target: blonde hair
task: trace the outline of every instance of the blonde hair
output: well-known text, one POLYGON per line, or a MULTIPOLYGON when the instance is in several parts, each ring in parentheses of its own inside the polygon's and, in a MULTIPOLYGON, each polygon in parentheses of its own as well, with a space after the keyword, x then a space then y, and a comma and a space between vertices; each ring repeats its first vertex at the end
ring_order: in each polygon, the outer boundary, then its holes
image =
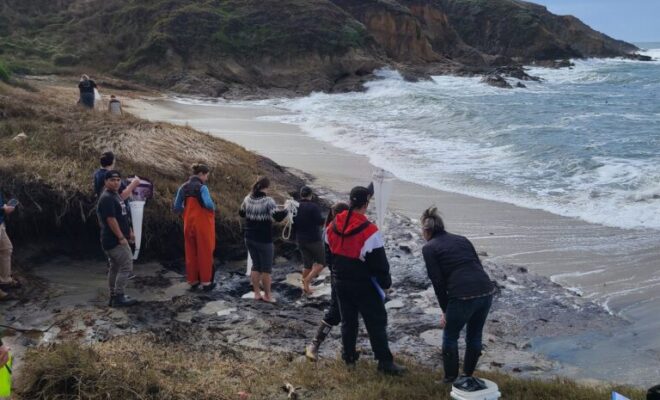
POLYGON ((86 81, 90 80, 89 76, 85 74, 82 75, 80 80, 82 81, 86 81))
POLYGON ((445 232, 444 222, 438 212, 437 207, 431 207, 424 211, 420 219, 423 230, 427 231, 433 234, 445 232))

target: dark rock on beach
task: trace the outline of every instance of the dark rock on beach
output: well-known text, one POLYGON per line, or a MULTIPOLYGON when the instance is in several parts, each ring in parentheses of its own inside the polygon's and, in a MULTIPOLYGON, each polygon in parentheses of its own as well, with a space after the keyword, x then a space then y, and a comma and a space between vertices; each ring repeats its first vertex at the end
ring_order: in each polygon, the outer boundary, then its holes
POLYGON ((509 89, 513 88, 510 83, 507 82, 505 78, 504 78, 500 75, 494 74, 484 76, 481 81, 482 82, 494 87, 501 88, 509 89))

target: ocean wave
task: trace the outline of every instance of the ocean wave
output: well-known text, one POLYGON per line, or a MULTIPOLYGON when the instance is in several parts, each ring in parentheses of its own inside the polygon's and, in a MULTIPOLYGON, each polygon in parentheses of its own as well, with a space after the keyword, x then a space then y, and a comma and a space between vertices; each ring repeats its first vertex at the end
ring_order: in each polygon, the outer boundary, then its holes
POLYGON ((365 93, 330 94, 316 93, 304 98, 271 100, 259 103, 288 110, 288 114, 264 117, 299 125, 312 136, 369 158, 373 164, 390 170, 402 179, 436 188, 547 211, 595 223, 626 228, 645 228, 660 229, 660 202, 658 184, 660 180, 660 140, 656 128, 660 123, 660 107, 652 91, 643 91, 646 86, 660 83, 660 67, 646 63, 629 63, 625 60, 577 60, 575 68, 558 70, 534 68, 529 72, 544 78, 543 82, 530 82, 527 90, 502 90, 482 84, 479 78, 438 76, 429 81, 407 82, 395 70, 378 71, 379 79, 369 82, 365 93))

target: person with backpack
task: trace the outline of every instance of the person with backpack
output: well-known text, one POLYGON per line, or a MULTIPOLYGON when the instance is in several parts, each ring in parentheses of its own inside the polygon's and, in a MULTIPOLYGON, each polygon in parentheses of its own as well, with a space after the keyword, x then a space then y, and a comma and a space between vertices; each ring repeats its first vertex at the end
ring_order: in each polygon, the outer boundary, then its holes
POLYGON ((358 359, 356 348, 360 314, 364 321, 375 357, 378 361, 378 370, 383 373, 393 375, 402 375, 406 370, 394 363, 389 347, 387 335, 387 314, 382 291, 390 289, 392 283, 383 238, 376 225, 370 222, 365 215, 372 195, 369 189, 357 186, 350 191, 349 210, 341 212, 326 230, 326 239, 332 255, 332 272, 335 282, 335 287, 340 308, 343 351, 342 358, 348 366, 355 365, 358 359))
MULTIPOLYGON (((305 352, 307 358, 311 361, 317 361, 320 348, 321 345, 328 335, 333 327, 339 325, 341 321, 341 316, 335 288, 334 279, 331 274, 331 289, 330 304, 318 328, 316 335, 311 344, 306 347, 305 352)), ((333 205, 326 218, 325 225, 326 229, 334 220, 338 214, 349 209, 349 204, 340 202, 333 205)), ((332 272, 332 257, 328 244, 324 243, 326 263, 332 272)), ((324 229, 323 235, 324 239, 326 234, 324 229)))
MULTIPOLYGON (((466 326, 466 347, 463 366, 463 377, 471 378, 475 370, 482 351, 482 333, 493 299, 495 287, 484 269, 473 245, 467 238, 447 232, 443 220, 433 206, 424 212, 421 219, 423 237, 427 241, 422 250, 428 275, 443 313, 439 326, 444 329, 442 350, 444 370, 444 383, 452 383, 457 380, 459 371, 459 353, 458 340, 462 329, 466 326)), ((477 380, 467 380, 467 383, 479 384, 477 380)))
POLYGON ((211 197, 207 184, 211 168, 203 164, 193 164, 192 169, 193 175, 178 190, 174 204, 174 211, 183 215, 185 246, 185 260, 187 280, 193 291, 201 285, 202 291, 212 291, 216 286, 213 275, 214 253, 216 243, 215 230, 215 205, 211 197))
POLYGON ((246 247, 253 264, 250 274, 250 278, 254 293, 255 299, 271 303, 276 303, 271 290, 272 280, 271 276, 274 256, 274 249, 272 229, 272 222, 282 222, 288 215, 288 210, 280 210, 274 200, 266 192, 270 185, 270 180, 266 177, 260 177, 254 184, 251 191, 244 199, 239 210, 239 215, 245 219, 244 231, 246 247), (261 287, 264 291, 264 296, 261 295, 261 287))

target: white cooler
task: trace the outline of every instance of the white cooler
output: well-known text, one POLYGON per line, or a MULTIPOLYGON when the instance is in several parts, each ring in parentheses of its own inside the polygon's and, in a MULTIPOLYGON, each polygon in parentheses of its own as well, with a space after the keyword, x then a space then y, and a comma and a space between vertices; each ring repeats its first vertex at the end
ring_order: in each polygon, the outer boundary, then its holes
POLYGON ((452 390, 450 394, 451 398, 455 400, 498 400, 501 396, 498 386, 494 382, 484 379, 479 378, 486 384, 487 388, 483 390, 474 392, 468 392, 452 387, 452 390))

